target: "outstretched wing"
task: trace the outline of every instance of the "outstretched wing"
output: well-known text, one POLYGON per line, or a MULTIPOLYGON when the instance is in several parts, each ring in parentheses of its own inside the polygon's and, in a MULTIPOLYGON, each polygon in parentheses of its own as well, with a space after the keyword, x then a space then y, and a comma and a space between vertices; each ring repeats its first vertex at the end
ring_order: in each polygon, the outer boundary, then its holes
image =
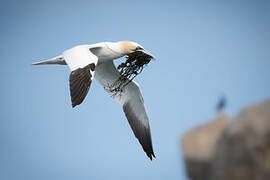
POLYGON ((91 83, 93 79, 96 65, 98 61, 98 57, 93 54, 90 50, 88 45, 80 45, 82 46, 77 46, 66 51, 63 54, 65 61, 68 65, 72 72, 71 73, 69 78, 70 92, 72 104, 72 107, 75 107, 77 105, 81 104, 82 102, 85 98, 89 90, 91 83))
MULTIPOLYGON (((123 109, 130 125, 136 137, 139 141, 142 146, 148 157, 152 160, 152 157, 155 157, 153 150, 149 122, 146 112, 144 104, 142 95, 139 87, 135 82, 131 82, 126 86, 124 87, 122 92, 113 96, 116 100, 118 102, 123 106, 123 109)), ((120 77, 119 73, 112 62, 108 62, 100 64, 96 67, 96 74, 95 78, 99 81, 109 93, 108 87, 111 87, 114 82, 120 77)))

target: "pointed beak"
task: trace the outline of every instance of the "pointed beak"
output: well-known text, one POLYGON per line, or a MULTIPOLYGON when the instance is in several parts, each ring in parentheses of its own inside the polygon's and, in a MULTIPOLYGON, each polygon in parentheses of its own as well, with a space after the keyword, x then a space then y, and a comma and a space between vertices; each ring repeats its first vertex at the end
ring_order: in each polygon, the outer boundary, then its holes
POLYGON ((149 52, 143 49, 144 50, 139 50, 137 51, 141 52, 147 56, 148 56, 152 59, 154 60, 157 59, 153 56, 155 55, 153 55, 149 52))

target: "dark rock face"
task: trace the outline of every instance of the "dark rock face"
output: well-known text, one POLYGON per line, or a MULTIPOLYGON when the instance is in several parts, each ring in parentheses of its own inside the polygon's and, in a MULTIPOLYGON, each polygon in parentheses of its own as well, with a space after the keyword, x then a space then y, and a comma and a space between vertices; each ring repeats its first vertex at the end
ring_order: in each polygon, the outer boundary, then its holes
POLYGON ((193 159, 185 159, 186 166, 186 170, 187 174, 191 180, 209 180, 211 177, 211 165, 210 161, 197 160, 193 159))
POLYGON ((211 172, 211 165, 212 159, 215 153, 216 145, 224 130, 227 126, 230 121, 229 117, 223 113, 220 113, 217 119, 206 124, 197 127, 191 130, 185 134, 182 138, 182 148, 186 165, 186 170, 189 177, 193 180, 209 180, 211 172))
POLYGON ((193 180, 266 180, 270 180, 270 99, 260 104, 247 107, 241 112, 231 121, 228 120, 229 123, 223 123, 223 128, 218 129, 213 126, 209 126, 211 123, 218 122, 219 116, 215 121, 192 130, 184 135, 182 142, 187 171, 188 176, 193 180), (201 137, 205 136, 200 129, 206 129, 204 134, 208 132, 208 136, 215 139, 215 143, 210 143, 206 141, 200 141, 201 137), (220 131, 217 133, 210 134, 214 131, 220 131), (193 149, 190 154, 188 149, 193 149), (208 153, 205 153, 205 149, 208 149, 208 153), (198 141, 201 143, 190 143, 198 141), (197 133, 197 137, 193 135, 197 133), (205 148, 199 148, 200 146, 205 148))
POLYGON ((229 126, 224 133, 217 146, 216 150, 215 159, 212 163, 213 163, 212 179, 227 180, 227 179, 234 180, 270 180, 270 99, 261 104, 249 107, 243 110, 229 126))

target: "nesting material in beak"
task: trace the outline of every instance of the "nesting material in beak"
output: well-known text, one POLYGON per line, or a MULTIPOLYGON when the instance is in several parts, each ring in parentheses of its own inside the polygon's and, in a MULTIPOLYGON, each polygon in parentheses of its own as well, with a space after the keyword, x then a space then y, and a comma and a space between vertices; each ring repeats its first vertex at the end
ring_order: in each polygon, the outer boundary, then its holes
POLYGON ((121 92, 124 87, 134 79, 137 75, 141 73, 144 67, 153 59, 154 59, 154 56, 144 50, 140 51, 137 51, 132 53, 128 55, 126 60, 125 62, 120 64, 117 68, 119 71, 121 76, 118 79, 112 86, 112 88, 110 88, 110 91, 114 94, 118 94, 116 93, 121 92))

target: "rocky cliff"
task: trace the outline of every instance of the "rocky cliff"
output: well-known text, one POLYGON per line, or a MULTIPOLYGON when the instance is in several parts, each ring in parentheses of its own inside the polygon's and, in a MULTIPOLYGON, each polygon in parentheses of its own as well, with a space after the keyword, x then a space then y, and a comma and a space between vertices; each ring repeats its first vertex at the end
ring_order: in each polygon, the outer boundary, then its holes
POLYGON ((220 114, 217 119, 207 124, 195 128, 186 133, 182 138, 182 145, 186 166, 188 176, 193 180, 270 180, 270 99, 260 104, 249 106, 240 112, 236 117, 232 118, 229 117, 224 114, 220 114))

